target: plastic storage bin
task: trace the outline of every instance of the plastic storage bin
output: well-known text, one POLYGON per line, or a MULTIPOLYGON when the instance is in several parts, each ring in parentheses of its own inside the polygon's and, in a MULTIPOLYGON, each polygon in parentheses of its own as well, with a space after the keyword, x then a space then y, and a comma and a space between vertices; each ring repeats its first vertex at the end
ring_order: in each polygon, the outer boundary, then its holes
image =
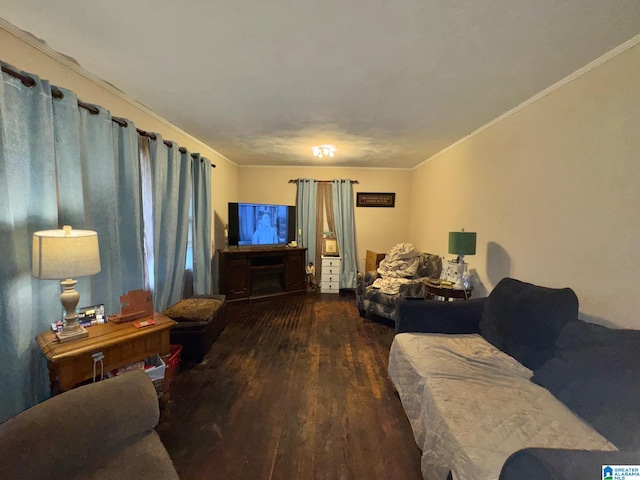
POLYGON ((155 356, 147 358, 145 361, 145 371, 152 381, 156 390, 158 398, 162 397, 165 389, 164 384, 166 369, 166 365, 160 356, 156 354, 155 356))

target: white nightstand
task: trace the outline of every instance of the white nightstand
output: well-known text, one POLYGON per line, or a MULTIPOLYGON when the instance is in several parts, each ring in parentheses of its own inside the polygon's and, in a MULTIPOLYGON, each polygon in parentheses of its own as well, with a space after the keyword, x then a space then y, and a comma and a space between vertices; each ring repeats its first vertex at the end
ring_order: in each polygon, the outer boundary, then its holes
POLYGON ((321 293, 339 293, 339 282, 341 258, 340 257, 326 256, 322 256, 321 285, 321 293))

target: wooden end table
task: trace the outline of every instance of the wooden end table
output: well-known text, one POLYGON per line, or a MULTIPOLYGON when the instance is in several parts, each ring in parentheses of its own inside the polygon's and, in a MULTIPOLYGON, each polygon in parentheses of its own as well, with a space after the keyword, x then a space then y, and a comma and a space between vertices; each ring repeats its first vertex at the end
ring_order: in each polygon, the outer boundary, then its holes
POLYGON ((448 286, 436 285, 426 281, 424 281, 427 292, 431 294, 431 295, 443 297, 447 301, 451 299, 463 300, 467 300, 471 297, 472 291, 471 289, 455 289, 448 286))
POLYGON ((82 382, 94 378, 94 359, 93 354, 100 353, 104 355, 103 370, 98 363, 96 371, 98 377, 102 369, 106 375, 108 371, 122 367, 156 354, 165 355, 170 353, 170 342, 169 331, 177 322, 159 313, 154 313, 153 317, 155 324, 147 327, 137 328, 133 324, 146 319, 144 318, 131 322, 121 323, 109 322, 105 324, 88 327, 88 337, 64 343, 58 342, 53 331, 41 332, 35 339, 47 359, 52 392, 57 391, 54 387, 57 382, 61 391, 72 389, 82 382))

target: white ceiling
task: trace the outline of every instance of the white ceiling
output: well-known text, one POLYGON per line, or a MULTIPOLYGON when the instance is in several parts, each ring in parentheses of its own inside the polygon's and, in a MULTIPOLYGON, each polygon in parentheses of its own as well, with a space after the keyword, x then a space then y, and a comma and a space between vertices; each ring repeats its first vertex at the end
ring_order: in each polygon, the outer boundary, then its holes
POLYGON ((44 40, 50 47, 77 60, 80 65, 240 165, 328 165, 411 168, 622 43, 640 33, 640 0, 136 0, 0 0, 0 17, 44 40), (332 143, 339 149, 334 159, 314 159, 311 146, 332 143))

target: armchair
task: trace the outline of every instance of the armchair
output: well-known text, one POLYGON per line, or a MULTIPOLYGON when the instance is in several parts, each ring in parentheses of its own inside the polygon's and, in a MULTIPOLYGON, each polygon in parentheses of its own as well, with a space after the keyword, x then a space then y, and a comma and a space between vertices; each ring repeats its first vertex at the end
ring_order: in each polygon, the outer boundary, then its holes
POLYGON ((411 276, 402 278, 396 291, 376 287, 375 282, 382 277, 377 270, 368 271, 357 275, 356 297, 357 305, 360 315, 364 317, 368 312, 396 322, 397 318, 397 305, 400 300, 406 298, 415 298, 422 299, 430 297, 425 287, 425 278, 439 278, 442 268, 442 260, 440 256, 427 253, 420 253, 418 257, 419 261, 417 271, 411 276))
POLYGON ((55 479, 134 480, 150 479, 159 480, 178 480, 178 475, 168 454, 154 428, 159 421, 159 407, 156 391, 148 375, 141 371, 134 371, 113 378, 74 389, 51 398, 19 414, 0 425, 0 477, 8 480, 12 479, 49 480, 55 479))

